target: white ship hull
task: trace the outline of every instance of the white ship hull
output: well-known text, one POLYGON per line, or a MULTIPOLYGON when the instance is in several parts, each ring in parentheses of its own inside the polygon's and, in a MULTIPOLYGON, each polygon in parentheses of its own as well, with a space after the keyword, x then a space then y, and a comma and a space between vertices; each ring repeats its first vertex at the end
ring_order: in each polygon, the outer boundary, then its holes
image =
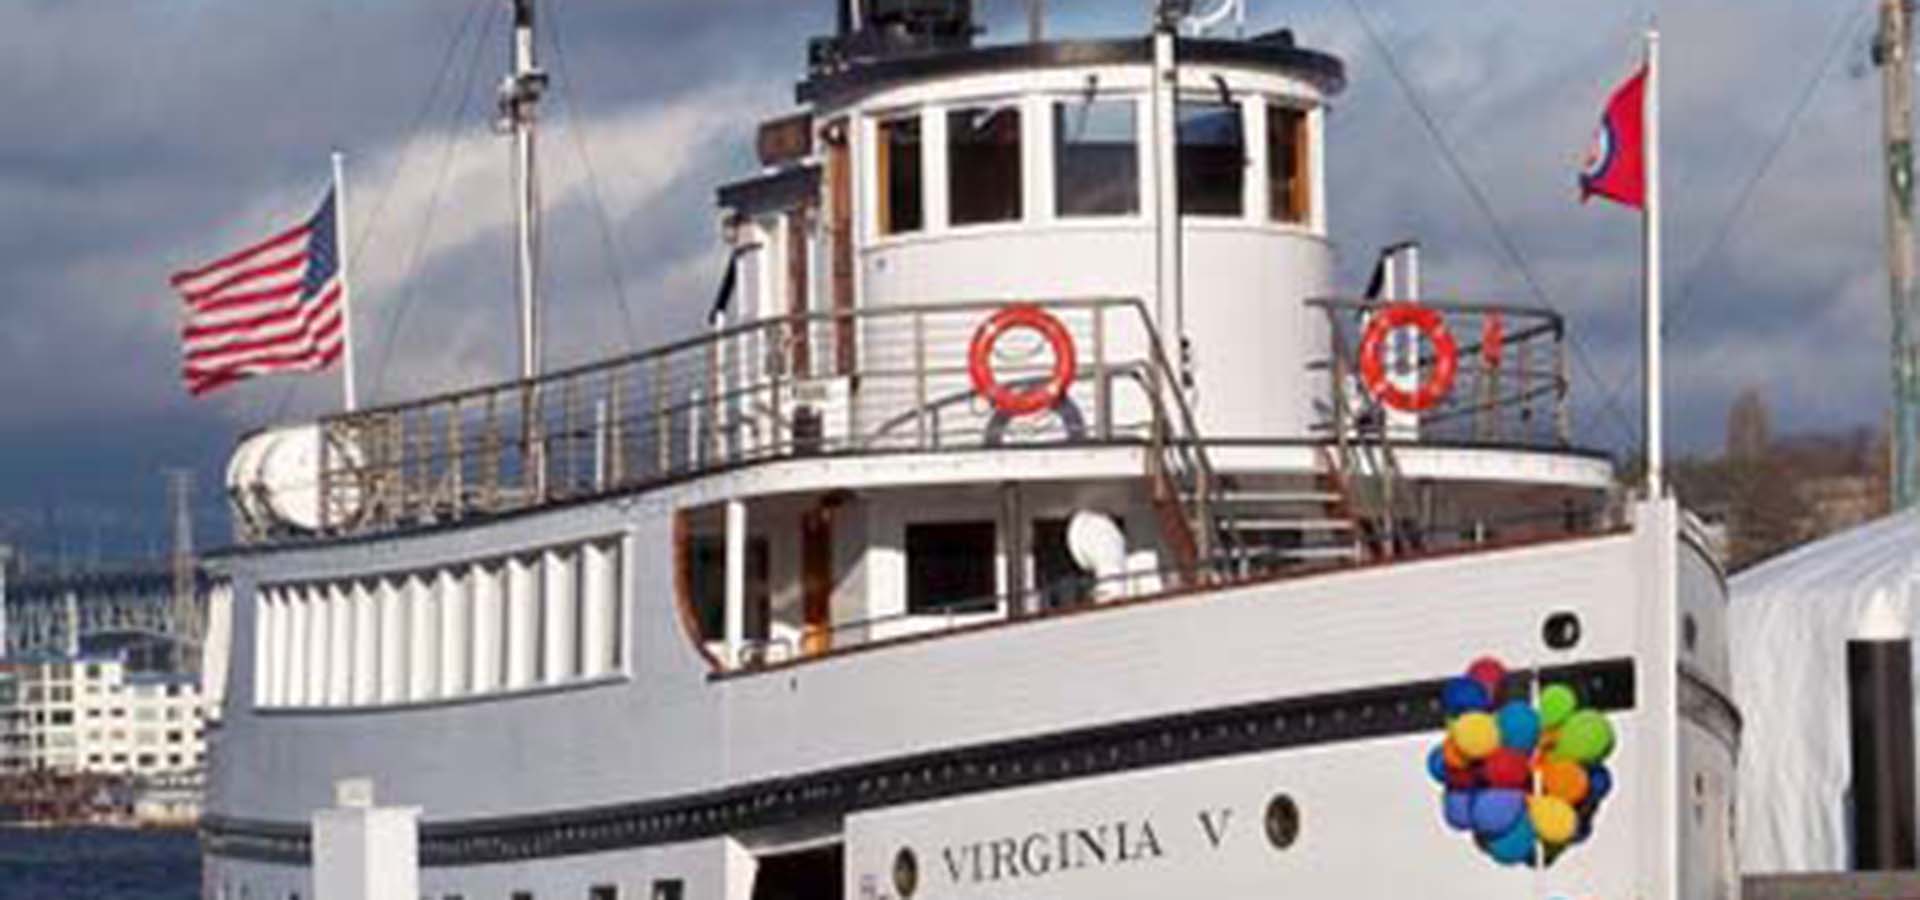
MULTIPOLYGON (((845 897, 900 897, 893 870, 904 847, 917 859, 917 897, 1403 896, 1733 896, 1735 875, 1727 850, 1733 737, 1718 637, 1724 599, 1713 566, 1679 534, 1672 506, 1643 506, 1634 531, 1202 591, 888 644, 769 670, 715 676, 675 627, 668 518, 606 506, 489 526, 488 543, 626 523, 632 566, 632 669, 586 684, 511 699, 356 712, 232 709, 220 734, 209 821, 209 884, 233 897, 311 896, 304 824, 340 778, 372 777, 384 803, 422 808, 422 889, 431 895, 577 897, 602 884, 642 897, 654 881, 683 880, 689 897, 754 898, 755 861, 803 848, 843 847, 845 897), (1610 714, 1619 732, 1616 793, 1599 812, 1591 837, 1545 868, 1499 868, 1444 822, 1424 754, 1439 737, 1438 680, 1487 653, 1547 680, 1570 680, 1610 714), (1584 634, 1572 651, 1550 651, 1541 641, 1546 616, 1574 613, 1584 634), (1282 849, 1268 831, 1268 806, 1283 795, 1298 809, 1298 838, 1282 849), (1680 646, 1685 614, 1701 656, 1680 646)), ((459 534, 239 562, 239 584, 377 557, 411 565, 477 538, 459 534)), ((236 685, 251 677, 251 650, 241 642, 236 685)), ((242 602, 237 633, 254 634, 242 602)))

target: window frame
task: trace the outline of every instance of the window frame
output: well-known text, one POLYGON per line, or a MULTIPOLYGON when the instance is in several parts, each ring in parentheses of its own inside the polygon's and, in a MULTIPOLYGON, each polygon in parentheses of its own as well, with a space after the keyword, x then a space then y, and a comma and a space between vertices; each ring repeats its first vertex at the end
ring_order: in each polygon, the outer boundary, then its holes
POLYGON ((902 610, 908 617, 984 614, 996 614, 1004 604, 1007 587, 1002 584, 1004 548, 998 520, 990 514, 902 522, 900 534, 902 591, 902 610), (919 593, 916 589, 914 539, 916 529, 962 529, 984 529, 988 537, 986 544, 988 552, 983 564, 988 593, 982 596, 968 596, 938 600, 916 599, 919 593))
POLYGON ((1046 115, 1047 140, 1042 155, 1047 174, 1048 212, 1054 222, 1060 224, 1096 224, 1137 223, 1147 219, 1152 189, 1147 152, 1153 140, 1148 110, 1152 95, 1130 90, 1096 94, 1090 98, 1084 94, 1050 94, 1042 98, 1046 115), (1088 105, 1110 104, 1127 106, 1133 123, 1131 128, 1133 191, 1131 211, 1114 213, 1087 213, 1066 211, 1062 159, 1065 148, 1061 128, 1063 118, 1075 108, 1088 105))
POLYGON ((1172 175, 1178 188, 1175 213, 1184 221, 1235 222, 1245 223, 1253 220, 1254 210, 1249 200, 1249 188, 1263 174, 1256 171, 1256 145, 1264 142, 1264 134, 1258 135, 1260 142, 1251 140, 1256 125, 1245 96, 1235 95, 1230 102, 1223 102, 1218 94, 1182 90, 1178 96, 1174 108, 1172 135, 1172 175), (1194 107, 1209 107, 1221 110, 1231 110, 1237 118, 1241 156, 1235 213, 1191 210, 1188 205, 1190 192, 1186 190, 1185 143, 1182 138, 1185 112, 1194 107))
POLYGON ((1317 198, 1314 108, 1294 98, 1267 94, 1259 99, 1263 110, 1263 153, 1265 164, 1261 189, 1264 195, 1265 224, 1289 228, 1315 228, 1317 198), (1275 154, 1280 125, 1291 118, 1292 146, 1295 158, 1285 210, 1278 204, 1280 163, 1275 154))
POLYGON ((1030 221, 1033 209, 1033 198, 1029 189, 1029 152, 1036 130, 1029 116, 1029 106, 1024 95, 969 98, 929 107, 943 126, 932 133, 942 142, 940 152, 932 158, 936 161, 936 175, 945 193, 943 226, 951 230, 967 230, 1018 225, 1030 221), (959 171, 955 165, 955 118, 963 114, 981 112, 998 114, 1011 113, 1015 118, 1015 133, 1012 154, 1016 171, 1010 180, 1014 194, 1014 213, 1009 217, 960 220, 956 213, 956 178, 959 171))
POLYGON ((872 187, 870 220, 873 241, 910 238, 928 233, 934 219, 931 198, 930 157, 932 137, 924 107, 875 112, 869 116, 871 147, 866 168, 872 187), (918 221, 913 228, 896 228, 893 219, 895 214, 891 181, 895 165, 889 133, 890 126, 911 122, 917 136, 918 221))

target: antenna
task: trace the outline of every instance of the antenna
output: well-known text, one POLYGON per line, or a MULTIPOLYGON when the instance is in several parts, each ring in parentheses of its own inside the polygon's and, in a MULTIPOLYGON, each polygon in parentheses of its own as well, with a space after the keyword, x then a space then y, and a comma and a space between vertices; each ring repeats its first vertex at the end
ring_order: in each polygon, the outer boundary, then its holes
POLYGON ((535 54, 535 0, 513 0, 514 24, 513 69, 501 82, 498 97, 499 118, 496 127, 515 138, 514 164, 516 189, 518 295, 521 309, 521 377, 527 381, 536 378, 540 371, 540 326, 537 301, 538 265, 537 175, 535 164, 537 106, 548 84, 548 75, 536 65, 535 54))

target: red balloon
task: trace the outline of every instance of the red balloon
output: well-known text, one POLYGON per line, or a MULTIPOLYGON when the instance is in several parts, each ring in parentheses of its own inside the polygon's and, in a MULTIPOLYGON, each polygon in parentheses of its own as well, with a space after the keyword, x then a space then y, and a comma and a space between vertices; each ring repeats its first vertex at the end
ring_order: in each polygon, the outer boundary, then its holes
POLYGON ((1530 787, 1532 771, 1528 755, 1512 748, 1501 748, 1483 762, 1482 767, 1487 783, 1492 787, 1524 790, 1530 787))
POLYGON ((1456 790, 1473 790, 1482 786, 1481 776, 1476 767, 1450 768, 1446 770, 1446 784, 1448 788, 1456 790))
POLYGON ((1497 659, 1490 657, 1482 657, 1471 664, 1467 671, 1467 676, 1485 687, 1497 707, 1502 687, 1508 673, 1506 667, 1497 659))

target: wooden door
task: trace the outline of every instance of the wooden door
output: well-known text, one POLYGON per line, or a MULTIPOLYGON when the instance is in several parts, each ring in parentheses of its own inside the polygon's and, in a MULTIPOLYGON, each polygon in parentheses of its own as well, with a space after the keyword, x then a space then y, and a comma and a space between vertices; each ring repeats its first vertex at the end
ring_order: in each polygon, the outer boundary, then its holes
POLYGON ((830 507, 820 506, 803 513, 801 532, 801 571, 803 611, 802 654, 809 655, 826 652, 832 648, 831 621, 831 606, 833 587, 833 514, 830 507))
POLYGON ((813 211, 808 204, 791 209, 786 215, 787 313, 794 317, 794 330, 790 338, 790 374, 803 379, 811 376, 810 324, 804 318, 810 311, 810 245, 808 223, 813 211))

